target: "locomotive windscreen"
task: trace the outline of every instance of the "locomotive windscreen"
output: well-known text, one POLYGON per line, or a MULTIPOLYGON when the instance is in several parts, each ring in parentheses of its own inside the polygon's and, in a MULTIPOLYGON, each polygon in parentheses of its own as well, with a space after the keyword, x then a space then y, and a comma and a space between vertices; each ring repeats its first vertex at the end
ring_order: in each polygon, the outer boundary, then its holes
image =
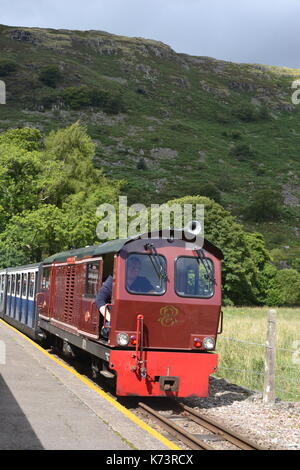
MULTIPOLYGON (((176 292, 179 296, 192 297, 209 298, 213 296, 214 292, 214 279, 209 276, 207 271, 202 263, 200 263, 198 258, 184 256, 186 257, 179 257, 176 261, 175 280, 176 292)), ((213 273, 213 265, 212 261, 206 258, 206 262, 207 262, 211 272, 213 273)))
POLYGON ((165 294, 166 286, 166 280, 160 275, 159 266, 162 266, 166 271, 166 262, 164 256, 158 255, 138 254, 134 253, 129 255, 126 262, 126 287, 129 293, 139 294, 160 295, 165 294), (155 263, 155 257, 159 258, 159 263, 155 263))

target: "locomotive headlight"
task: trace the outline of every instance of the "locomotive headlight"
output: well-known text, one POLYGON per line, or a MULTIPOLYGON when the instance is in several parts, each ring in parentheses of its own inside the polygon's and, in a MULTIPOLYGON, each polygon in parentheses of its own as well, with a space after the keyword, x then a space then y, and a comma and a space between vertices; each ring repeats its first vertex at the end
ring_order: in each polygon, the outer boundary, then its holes
POLYGON ((210 337, 207 337, 203 339, 203 347, 208 350, 210 350, 214 349, 215 345, 215 343, 214 339, 210 337))
POLYGON ((117 341, 118 345, 123 346, 127 346, 129 342, 129 338, 128 334, 124 333, 118 333, 117 336, 117 341))

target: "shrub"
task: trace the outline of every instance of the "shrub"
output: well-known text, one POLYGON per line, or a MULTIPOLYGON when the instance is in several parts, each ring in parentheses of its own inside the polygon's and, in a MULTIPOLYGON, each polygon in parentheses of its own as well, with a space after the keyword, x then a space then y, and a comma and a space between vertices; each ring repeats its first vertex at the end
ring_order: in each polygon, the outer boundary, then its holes
POLYGON ((11 60, 0 60, 0 76, 6 76, 16 71, 17 67, 17 63, 11 60))
POLYGON ((56 90, 51 90, 43 89, 37 98, 37 104, 42 106, 46 109, 51 109, 53 105, 54 105, 59 101, 60 95, 56 90))
POLYGON ((293 269, 284 269, 278 271, 273 279, 270 284, 270 287, 267 292, 267 303, 272 306, 295 306, 300 305, 300 276, 299 272, 293 269))
POLYGON ((219 203, 221 200, 221 195, 219 190, 215 184, 211 183, 208 183, 200 187, 200 191, 201 195, 209 198, 219 203))
POLYGON ((234 108, 232 112, 233 116, 241 120, 246 122, 250 122, 257 121, 259 117, 259 114, 256 107, 254 105, 248 104, 244 104, 238 106, 234 108))
POLYGON ((140 170, 147 170, 147 166, 145 161, 144 158, 141 157, 138 162, 137 165, 137 169, 140 170))
POLYGON ((236 144, 231 148, 230 153, 232 156, 236 157, 236 159, 240 161, 244 161, 254 156, 255 156, 256 152, 255 151, 251 146, 246 143, 238 143, 240 144, 236 144))
POLYGON ((275 191, 267 189, 263 189, 256 192, 252 203, 248 205, 248 206, 244 212, 246 219, 256 222, 269 221, 278 219, 281 215, 283 210, 283 202, 281 194, 275 191))
POLYGON ((55 89, 58 83, 63 77, 58 67, 56 66, 51 65, 49 66, 44 68, 40 73, 38 79, 47 86, 55 89))
POLYGON ((86 86, 82 86, 78 87, 77 86, 65 88, 62 94, 63 99, 66 105, 73 109, 78 109, 86 107, 97 107, 103 109, 103 111, 109 114, 117 114, 125 110, 124 104, 123 104, 121 96, 112 96, 106 91, 95 88, 90 89, 86 86))
POLYGON ((91 104, 91 100, 90 93, 88 87, 84 86, 80 86, 82 87, 71 87, 65 88, 62 94, 63 99, 66 105, 70 107, 72 109, 80 109, 80 108, 89 106, 91 104))

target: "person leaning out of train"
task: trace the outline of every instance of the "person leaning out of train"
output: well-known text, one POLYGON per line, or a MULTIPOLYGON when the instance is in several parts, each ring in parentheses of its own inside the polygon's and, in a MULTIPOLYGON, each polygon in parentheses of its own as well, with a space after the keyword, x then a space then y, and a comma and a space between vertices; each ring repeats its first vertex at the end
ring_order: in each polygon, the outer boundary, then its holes
MULTIPOLYGON (((131 292, 143 292, 148 293, 154 290, 153 286, 147 278, 139 275, 141 270, 141 264, 140 260, 137 256, 133 256, 129 258, 127 268, 126 282, 131 292)), ((103 317, 105 316, 105 305, 111 304, 113 279, 110 274, 102 285, 96 297, 96 305, 100 312, 103 317)), ((108 338, 109 328, 105 327, 101 331, 101 336, 108 338)), ((106 313, 106 322, 107 326, 110 326, 110 312, 108 306, 106 313)))
MULTIPOLYGON (((110 274, 104 283, 102 285, 96 296, 96 305, 99 311, 103 317, 104 319, 105 313, 105 305, 111 303, 113 278, 110 274)), ((109 331, 109 327, 102 327, 101 331, 101 335, 106 338, 108 338, 109 331)), ((110 311, 109 306, 106 310, 106 325, 110 327, 110 311)))

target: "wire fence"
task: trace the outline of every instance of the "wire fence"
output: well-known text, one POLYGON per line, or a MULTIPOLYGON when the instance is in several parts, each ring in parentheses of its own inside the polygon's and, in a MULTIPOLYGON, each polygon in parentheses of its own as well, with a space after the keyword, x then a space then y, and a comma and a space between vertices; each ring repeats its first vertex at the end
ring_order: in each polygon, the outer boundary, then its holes
MULTIPOLYGON (((226 336, 220 335, 218 342, 219 365, 216 374, 235 384, 243 386, 251 390, 260 391, 263 395, 264 401, 268 402, 272 401, 269 395, 280 399, 284 401, 300 401, 300 340, 295 340, 290 331, 286 332, 283 325, 280 325, 281 329, 276 338, 276 330, 278 326, 278 320, 272 323, 270 332, 273 328, 273 337, 269 336, 270 318, 268 322, 264 321, 259 323, 260 328, 254 339, 253 334, 249 331, 248 340, 236 337, 237 330, 236 326, 230 332, 230 324, 226 336)), ((241 336, 246 336, 245 328, 241 333, 241 336)), ((241 325, 241 319, 239 319, 239 325, 241 325)))
MULTIPOLYGON (((264 348, 269 347, 265 344, 267 343, 259 343, 242 340, 241 340, 234 338, 224 337, 223 335, 222 339, 224 340, 233 341, 246 344, 259 346, 264 348)), ((279 351, 284 351, 288 352, 295 353, 295 349, 288 349, 284 348, 276 347, 276 350, 279 351)))

